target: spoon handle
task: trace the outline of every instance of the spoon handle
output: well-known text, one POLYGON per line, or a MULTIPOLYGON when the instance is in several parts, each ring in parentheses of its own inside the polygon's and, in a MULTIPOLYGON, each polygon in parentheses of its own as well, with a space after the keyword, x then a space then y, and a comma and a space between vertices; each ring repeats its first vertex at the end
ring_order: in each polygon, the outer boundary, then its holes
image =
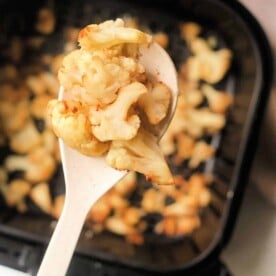
POLYGON ((78 205, 70 203, 70 198, 65 199, 65 204, 60 218, 57 224, 45 254, 37 275, 38 276, 61 276, 65 275, 71 259, 87 214, 91 205, 80 204, 78 205))

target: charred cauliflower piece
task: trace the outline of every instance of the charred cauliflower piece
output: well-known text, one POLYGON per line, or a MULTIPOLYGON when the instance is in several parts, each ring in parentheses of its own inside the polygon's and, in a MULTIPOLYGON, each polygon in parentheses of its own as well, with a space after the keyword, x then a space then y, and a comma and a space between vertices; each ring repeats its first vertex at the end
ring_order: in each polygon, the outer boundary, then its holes
POLYGON ((103 142, 111 140, 129 140, 133 138, 137 133, 140 126, 140 121, 139 116, 135 114, 131 115, 129 110, 133 104, 137 102, 138 98, 143 94, 147 94, 147 88, 142 84, 138 82, 135 82, 124 87, 119 90, 119 94, 115 102, 104 109, 100 110, 91 110, 90 114, 90 120, 93 126, 92 130, 97 139, 103 142))
POLYGON ((107 151, 109 147, 109 143, 103 143, 98 141, 93 135, 90 122, 87 115, 88 113, 88 107, 85 105, 78 102, 70 101, 60 101, 54 100, 48 103, 48 111, 52 119, 53 130, 57 136, 64 140, 66 144, 75 149, 86 155, 93 156, 97 156, 101 155, 107 151))
POLYGON ((160 149, 157 143, 156 137, 142 129, 140 129, 137 135, 132 140, 124 141, 113 141, 111 145, 110 149, 106 157, 106 162, 112 167, 116 169, 123 170, 134 170, 143 174, 150 180, 155 183, 160 184, 173 184, 173 178, 171 174, 170 170, 160 149))

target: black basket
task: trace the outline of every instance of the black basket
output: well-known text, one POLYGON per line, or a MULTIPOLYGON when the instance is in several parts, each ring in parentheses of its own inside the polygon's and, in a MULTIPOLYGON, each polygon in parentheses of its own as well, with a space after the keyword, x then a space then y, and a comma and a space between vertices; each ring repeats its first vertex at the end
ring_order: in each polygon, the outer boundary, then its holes
MULTIPOLYGON (((175 240, 159 240, 140 246, 131 245, 119 237, 106 233, 99 234, 89 239, 83 230, 76 250, 77 254, 67 275, 95 275, 104 265, 111 270, 102 275, 146 275, 152 273, 178 272, 182 275, 186 273, 203 273, 208 269, 214 269, 218 263, 217 258, 231 236, 241 202, 255 150, 265 104, 268 97, 272 76, 272 55, 266 38, 261 28, 253 17, 242 5, 235 1, 201 0, 170 1, 162 0, 148 1, 144 0, 134 1, 129 0, 109 1, 105 0, 97 1, 82 0, 76 1, 58 0, 54 5, 58 21, 57 31, 49 37, 49 44, 53 51, 58 51, 63 41, 62 27, 69 24, 79 26, 125 15, 136 16, 154 31, 158 30, 168 32, 171 42, 168 50, 177 65, 187 56, 177 34, 179 22, 193 20, 203 25, 207 34, 216 34, 221 44, 230 48, 234 54, 233 64, 228 75, 218 86, 232 92, 234 96, 234 103, 230 111, 227 124, 221 135, 215 138, 220 140, 216 157, 204 166, 203 171, 214 174, 214 183, 211 188, 212 194, 211 205, 202 213, 202 227, 189 237, 175 240), (79 263, 78 268, 73 268, 74 262, 79 263)), ((16 263, 21 258, 24 247, 31 248, 30 252, 37 257, 27 258, 21 269, 25 271, 35 271, 41 259, 42 254, 53 230, 53 225, 48 217, 35 213, 23 215, 9 209, 0 201, 0 231, 13 245, 16 241, 19 243, 16 255, 10 247, 0 244, 0 263, 2 254, 12 254, 16 263)), ((5 39, 15 32, 23 36, 32 31, 29 27, 33 25, 37 9, 46 3, 38 1, 4 1, 0 7, 0 30, 5 39)), ((53 193, 59 193, 63 186, 63 176, 60 169, 52 182, 60 184, 53 193)))

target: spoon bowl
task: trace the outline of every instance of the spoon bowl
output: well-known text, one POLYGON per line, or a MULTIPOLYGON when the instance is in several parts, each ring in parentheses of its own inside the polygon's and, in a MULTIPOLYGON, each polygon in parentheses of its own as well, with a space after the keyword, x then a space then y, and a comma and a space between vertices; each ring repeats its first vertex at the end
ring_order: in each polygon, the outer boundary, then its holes
MULTIPOLYGON (((45 254, 37 275, 40 276, 60 276, 65 275, 80 234, 83 225, 88 212, 95 202, 123 177, 127 174, 127 171, 119 171, 112 168, 107 165, 103 157, 92 157, 86 156, 69 147, 59 138, 61 157, 65 179, 66 193, 64 207, 60 218, 57 224, 45 254)), ((141 48, 141 55, 139 60, 144 66, 148 75, 166 84, 170 89, 172 93, 172 99, 168 115, 156 130, 160 139, 164 134, 174 113, 176 107, 178 92, 177 77, 176 70, 172 61, 168 54, 157 43, 152 43, 148 48, 141 48)), ((59 92, 59 99, 66 99, 62 86, 59 92)))

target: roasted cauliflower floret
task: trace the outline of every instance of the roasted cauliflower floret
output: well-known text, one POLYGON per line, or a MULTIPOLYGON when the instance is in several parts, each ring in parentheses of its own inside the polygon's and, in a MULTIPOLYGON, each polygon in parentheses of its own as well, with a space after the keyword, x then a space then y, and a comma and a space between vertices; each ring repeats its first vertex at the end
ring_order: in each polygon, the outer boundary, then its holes
POLYGON ((30 108, 31 115, 35 117, 35 118, 42 119, 46 118, 47 112, 47 106, 49 101, 53 99, 54 98, 48 95, 39 95, 32 100, 30 108))
POLYGON ((3 130, 6 135, 10 136, 19 131, 25 126, 28 121, 30 117, 30 114, 28 110, 29 106, 29 105, 28 101, 24 100, 23 102, 23 100, 17 103, 13 103, 6 101, 0 102, 0 118, 2 125, 3 130))
POLYGON ((153 35, 153 41, 154 41, 159 44, 162 48, 166 49, 168 46, 169 42, 169 38, 167 34, 163 32, 158 32, 153 35))
POLYGON ((195 174, 190 177, 189 182, 188 193, 192 196, 196 198, 200 207, 202 207, 206 206, 210 203, 211 199, 211 193, 206 186, 208 183, 208 176, 200 174, 195 174))
POLYGON ((198 37, 202 30, 201 26, 194 22, 187 22, 180 24, 180 29, 181 37, 188 42, 189 42, 198 37))
POLYGON ((122 197, 117 193, 113 190, 111 190, 110 192, 109 190, 107 197, 108 195, 108 201, 111 207, 118 212, 120 212, 129 206, 129 201, 125 198, 122 197))
POLYGON ((176 164, 180 164, 183 161, 192 157, 193 155, 195 144, 195 140, 188 135, 184 133, 180 133, 176 135, 177 149, 176 158, 175 156, 174 160, 176 164))
POLYGON ((147 94, 147 88, 142 84, 138 82, 134 82, 120 89, 116 101, 108 106, 104 109, 97 110, 91 109, 90 114, 90 121, 92 124, 92 131, 96 138, 102 142, 112 140, 129 140, 133 138, 137 133, 140 126, 140 118, 135 114, 131 114, 130 109, 133 104, 136 103, 139 98, 142 94, 147 94))
POLYGON ((165 207, 164 210, 163 214, 166 216, 180 216, 184 215, 189 216, 196 215, 198 206, 197 201, 194 197, 187 195, 182 195, 181 198, 178 198, 177 202, 171 204, 165 207))
POLYGON ((94 24, 89 25, 80 31, 79 35, 78 40, 81 46, 85 49, 90 51, 97 50, 105 48, 110 48, 113 46, 124 43, 147 44, 151 43, 151 36, 148 35, 136 29, 130 28, 125 27, 123 19, 117 19, 114 21, 112 20, 106 21, 98 25, 94 24))
POLYGON ((69 101, 62 101, 52 100, 48 106, 48 111, 52 119, 52 126, 54 131, 57 136, 64 140, 66 144, 75 149, 86 155, 93 156, 98 156, 103 154, 107 151, 109 147, 109 143, 103 143, 98 141, 93 135, 91 125, 88 116, 88 106, 79 102, 69 101))
POLYGON ((229 68, 231 63, 232 55, 231 51, 227 49, 221 49, 217 51, 213 51, 209 46, 206 41, 200 38, 195 38, 197 39, 192 40, 190 44, 191 49, 194 54, 194 56, 189 57, 184 65, 186 69, 182 71, 185 72, 185 77, 190 80, 195 81, 203 80, 211 84, 216 83, 222 79, 229 68))
POLYGON ((188 111, 188 115, 189 121, 192 124, 196 126, 200 129, 202 129, 203 133, 206 133, 211 134, 216 133, 220 130, 225 126, 226 119, 224 115, 212 112, 206 108, 202 108, 200 109, 193 109, 188 111))
POLYGON ((171 99, 171 93, 168 87, 163 83, 158 82, 150 90, 149 88, 149 93, 142 95, 139 99, 138 103, 147 116, 148 119, 151 124, 155 125, 159 123, 166 117, 170 103, 171 99))
POLYGON ((11 136, 10 141, 10 146, 11 148, 14 152, 23 154, 29 152, 39 145, 40 145, 41 141, 41 136, 39 132, 37 130, 33 122, 29 121, 22 129, 11 136))
POLYGON ((5 186, 7 183, 8 179, 8 175, 7 170, 3 167, 0 166, 0 187, 3 186, 5 186))
POLYGON ((48 8, 43 8, 39 10, 38 15, 37 21, 35 27, 37 31, 43 34, 49 34, 53 32, 55 27, 56 21, 55 16, 53 10, 52 10, 48 8))
POLYGON ((80 49, 72 52, 64 58, 62 67, 60 68, 58 76, 61 85, 62 85, 66 94, 70 93, 73 97, 73 99, 92 105, 104 106, 113 102, 117 96, 118 89, 128 84, 133 80, 137 78, 142 78, 145 72, 144 66, 136 62, 133 58, 121 56, 115 56, 110 58, 94 53, 80 49))
POLYGON ((143 193, 143 196, 141 202, 141 206, 144 211, 151 213, 158 212, 162 212, 165 206, 165 196, 164 194, 159 192, 158 190, 152 188, 147 190, 143 193))
POLYGON ((189 166, 190 168, 194 168, 198 167, 201 162, 205 162, 206 161, 214 155, 214 148, 210 145, 203 141, 200 141, 196 143, 196 144, 193 151, 193 154, 189 162, 189 166))
POLYGON ((201 225, 199 217, 195 215, 193 216, 189 216, 183 215, 185 216, 170 216, 166 217, 158 223, 156 224, 154 228, 154 232, 158 234, 164 234, 168 236, 173 236, 184 235, 190 233, 195 229, 196 229, 201 225))
POLYGON ((36 148, 26 156, 12 155, 8 156, 5 161, 5 165, 6 169, 10 172, 15 171, 24 171, 24 176, 27 181, 34 182, 45 181, 50 179, 55 171, 56 167, 55 161, 53 157, 43 148, 36 148))
POLYGON ((88 217, 94 221, 94 222, 99 223, 103 222, 110 214, 112 212, 112 208, 110 202, 109 203, 109 198, 107 194, 106 194, 102 197, 94 204, 93 205, 89 212, 88 217))
POLYGON ((18 76, 18 71, 15 66, 16 65, 10 64, 6 64, 8 65, 1 66, 0 71, 0 82, 2 83, 6 81, 15 81, 18 76))
POLYGON ((137 231, 134 226, 130 225, 127 224, 121 217, 117 216, 114 216, 107 218, 105 222, 105 227, 110 231, 119 235, 124 235, 137 232, 137 231))
POLYGON ((41 77, 41 75, 29 75, 26 79, 26 83, 28 87, 33 93, 33 94, 38 95, 42 95, 46 93, 47 89, 43 80, 41 77))
POLYGON ((122 196, 125 196, 131 194, 135 189, 137 185, 136 177, 136 173, 132 171, 130 171, 126 176, 117 183, 116 184, 113 189, 119 194, 122 196))
POLYGON ((160 145, 164 154, 168 155, 172 154, 175 150, 175 145, 174 141, 177 134, 185 130, 187 123, 186 125, 187 109, 187 103, 185 97, 185 95, 181 94, 183 95, 179 95, 176 109, 174 115, 168 128, 164 135, 161 139, 160 141, 160 145))
POLYGON ((209 85, 205 84, 206 85, 203 85, 201 90, 206 97, 208 101, 211 111, 218 113, 225 113, 233 101, 233 96, 225 92, 216 90, 216 89, 209 85))
POLYGON ((30 198, 35 202, 38 207, 42 209, 45 213, 51 213, 52 207, 52 203, 49 186, 46 182, 43 182, 38 184, 33 187, 30 193, 30 198))
POLYGON ((16 104, 17 103, 19 104, 20 102, 25 100, 30 96, 30 92, 28 88, 27 88, 25 84, 12 84, 7 82, 3 82, 2 84, 1 82, 0 89, 1 93, 0 94, 0 101, 3 101, 12 103, 16 104))
POLYGON ((173 184, 173 178, 171 174, 170 170, 158 145, 156 137, 142 129, 140 129, 137 135, 133 139, 125 141, 113 141, 111 145, 110 149, 106 157, 106 162, 112 167, 116 169, 123 170, 133 170, 139 172, 143 174, 150 180, 155 183, 160 184, 173 184))
POLYGON ((51 211, 51 215, 55 218, 58 219, 60 216, 62 212, 64 206, 65 198, 64 194, 60 195, 58 195, 58 196, 54 198, 54 200, 51 211))
POLYGON ((204 96, 202 92, 199 88, 199 86, 197 82, 192 82, 188 81, 183 78, 180 77, 178 82, 179 86, 179 91, 181 95, 181 97, 185 97, 184 98, 183 100, 186 102, 186 106, 191 108, 196 107, 202 103, 204 99, 204 96))
POLYGON ((4 196, 8 206, 15 206, 23 200, 29 193, 31 189, 31 184, 28 182, 24 180, 20 179, 16 179, 12 181, 11 181, 7 187, 7 188, 4 193, 4 196))

